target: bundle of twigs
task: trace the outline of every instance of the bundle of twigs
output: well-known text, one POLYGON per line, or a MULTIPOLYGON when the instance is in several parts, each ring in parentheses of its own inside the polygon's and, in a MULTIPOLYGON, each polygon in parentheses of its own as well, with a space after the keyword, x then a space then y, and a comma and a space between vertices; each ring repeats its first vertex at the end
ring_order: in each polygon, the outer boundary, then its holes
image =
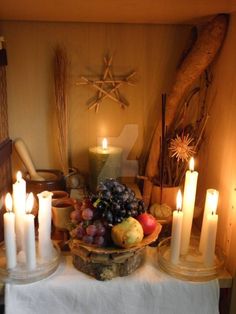
POLYGON ((55 48, 54 63, 54 72, 55 94, 56 112, 58 131, 58 144, 60 160, 62 170, 65 176, 67 175, 69 170, 68 161, 68 117, 67 98, 68 76, 68 61, 66 51, 59 46, 55 48))
POLYGON ((160 186, 178 186, 182 184, 190 157, 196 155, 200 148, 203 138, 204 132, 209 115, 209 107, 206 101, 209 87, 212 82, 208 78, 207 70, 201 77, 198 85, 191 90, 181 105, 174 121, 170 127, 166 129, 164 135, 162 131, 160 156, 157 175, 153 177, 153 184, 160 186), (183 143, 187 143, 187 146, 183 148, 183 143))

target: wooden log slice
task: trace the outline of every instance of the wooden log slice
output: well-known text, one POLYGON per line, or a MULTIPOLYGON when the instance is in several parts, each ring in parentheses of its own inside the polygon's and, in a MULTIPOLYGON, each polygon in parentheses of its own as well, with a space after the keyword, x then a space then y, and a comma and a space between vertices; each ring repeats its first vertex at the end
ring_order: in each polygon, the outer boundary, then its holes
POLYGON ((81 256, 72 254, 73 258, 73 263, 75 268, 99 280, 109 280, 115 277, 120 276, 124 276, 128 275, 137 269, 142 263, 144 259, 145 247, 138 250, 131 256, 125 259, 121 256, 121 260, 113 261, 114 260, 107 261, 104 263, 102 259, 103 256, 100 254, 101 260, 96 261, 93 259, 88 260, 84 260, 81 256))
POLYGON ((94 245, 89 245, 79 240, 72 240, 70 243, 70 247, 73 259, 73 263, 75 268, 85 273, 94 277, 99 280, 109 280, 115 277, 120 276, 124 276, 128 275, 138 268, 142 263, 144 259, 145 251, 146 246, 156 241, 161 230, 162 226, 158 223, 153 233, 145 237, 137 246, 127 249, 122 249, 115 247, 104 248, 102 247, 97 247, 94 245))

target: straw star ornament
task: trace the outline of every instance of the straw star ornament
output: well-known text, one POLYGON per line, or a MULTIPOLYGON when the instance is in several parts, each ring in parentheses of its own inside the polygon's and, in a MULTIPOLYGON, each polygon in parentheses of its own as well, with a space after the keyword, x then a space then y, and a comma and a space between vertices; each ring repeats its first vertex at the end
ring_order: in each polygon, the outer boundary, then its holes
POLYGON ((188 161, 191 156, 193 156, 194 153, 195 155, 195 148, 193 145, 189 145, 195 140, 189 136, 189 134, 186 135, 180 135, 182 136, 177 135, 174 139, 171 140, 169 149, 171 156, 172 157, 176 157, 179 162, 179 160, 184 161, 188 161))
POLYGON ((119 90, 120 87, 125 84, 131 85, 135 85, 135 82, 133 78, 137 72, 133 72, 129 75, 122 78, 114 78, 111 67, 112 57, 104 57, 104 72, 101 79, 93 80, 89 79, 84 76, 81 77, 81 81, 77 82, 76 85, 88 85, 95 89, 97 92, 95 101, 88 104, 88 110, 95 108, 95 112, 98 112, 100 105, 104 99, 108 98, 119 104, 122 109, 125 109, 129 105, 126 99, 122 95, 119 90))

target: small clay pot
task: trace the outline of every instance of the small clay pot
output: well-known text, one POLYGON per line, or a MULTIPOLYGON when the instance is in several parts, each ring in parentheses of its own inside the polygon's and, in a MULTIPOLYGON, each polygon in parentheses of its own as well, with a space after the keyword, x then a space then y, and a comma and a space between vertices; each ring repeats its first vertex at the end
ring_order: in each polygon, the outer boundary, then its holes
MULTIPOLYGON (((176 196, 178 191, 180 187, 178 186, 174 187, 163 187, 162 192, 162 204, 166 204, 174 210, 176 207, 176 196)), ((161 188, 158 186, 153 186, 151 198, 151 204, 157 203, 160 204, 161 188)))
POLYGON ((42 169, 40 169, 36 171, 36 172, 46 180, 42 181, 31 180, 28 173, 24 177, 26 181, 26 184, 27 192, 33 192, 35 195, 44 191, 48 191, 65 190, 65 181, 63 173, 59 170, 51 169, 46 170, 42 169))
POLYGON ((53 200, 52 205, 52 218, 54 227, 58 229, 63 231, 68 229, 68 225, 70 222, 70 214, 74 209, 74 200, 70 198, 65 198, 61 199, 53 200))

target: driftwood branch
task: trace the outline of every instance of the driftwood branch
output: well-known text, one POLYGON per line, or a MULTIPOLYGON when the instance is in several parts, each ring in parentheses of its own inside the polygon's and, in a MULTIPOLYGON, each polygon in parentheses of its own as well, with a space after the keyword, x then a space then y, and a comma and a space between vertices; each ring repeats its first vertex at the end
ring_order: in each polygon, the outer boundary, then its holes
MULTIPOLYGON (((219 15, 214 18, 203 28, 191 50, 186 57, 177 71, 175 81, 169 96, 167 99, 166 110, 166 125, 168 126, 172 124, 176 114, 179 105, 182 99, 188 90, 199 76, 200 76, 214 59, 222 44, 227 30, 228 19, 228 15, 219 15)), ((157 169, 160 152, 159 141, 161 134, 161 121, 159 121, 156 126, 151 145, 150 152, 146 167, 145 176, 152 178, 157 174, 157 169)), ((146 205, 149 205, 153 184, 151 180, 144 181, 143 198, 146 205)))

